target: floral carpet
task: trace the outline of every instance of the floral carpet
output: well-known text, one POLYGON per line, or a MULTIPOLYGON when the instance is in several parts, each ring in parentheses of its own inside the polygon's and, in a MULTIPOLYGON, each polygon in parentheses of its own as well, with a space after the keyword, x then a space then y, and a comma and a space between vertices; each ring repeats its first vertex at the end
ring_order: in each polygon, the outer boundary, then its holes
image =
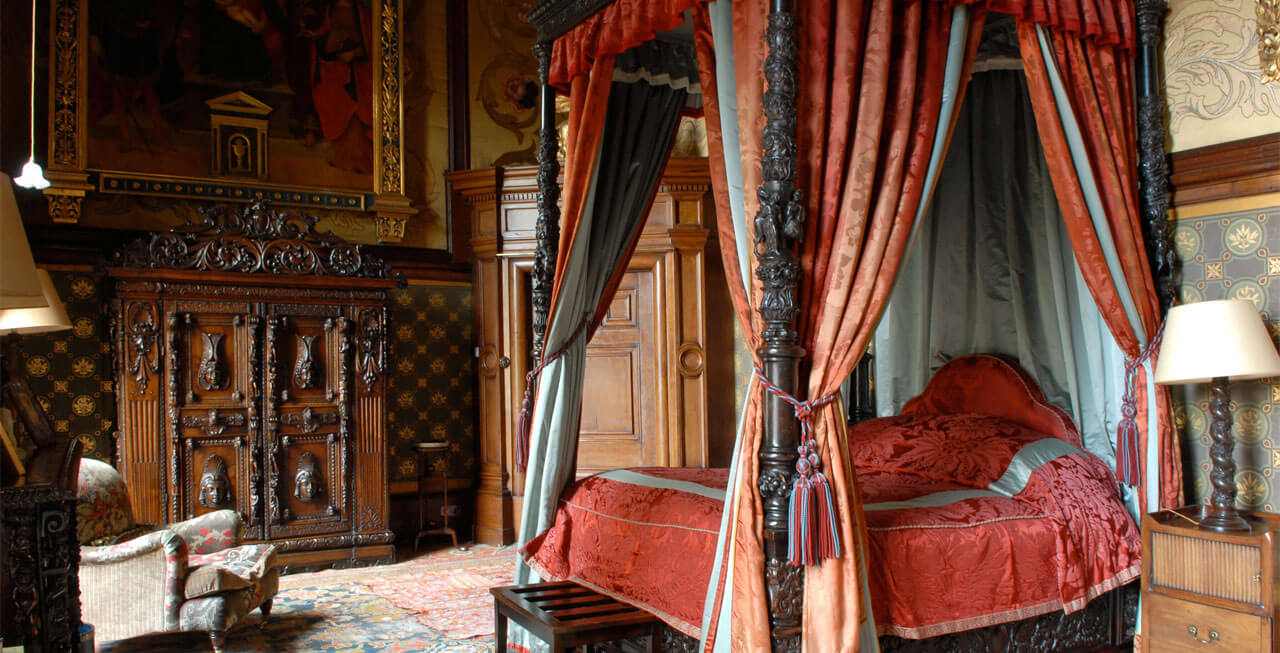
MULTIPOLYGON (((282 577, 270 616, 264 625, 257 610, 227 634, 225 652, 294 651, 345 653, 402 652, 487 652, 492 650, 492 605, 487 589, 490 585, 509 582, 515 558, 514 549, 477 545, 467 550, 447 549, 391 566, 297 574, 282 577), (450 598, 440 601, 419 600, 412 594, 429 591, 445 592, 450 598), (412 609, 404 609, 369 589, 372 584, 412 609)), ((210 651, 208 636, 202 633, 175 633, 143 636, 99 645, 102 653, 131 653, 139 651, 210 651)))

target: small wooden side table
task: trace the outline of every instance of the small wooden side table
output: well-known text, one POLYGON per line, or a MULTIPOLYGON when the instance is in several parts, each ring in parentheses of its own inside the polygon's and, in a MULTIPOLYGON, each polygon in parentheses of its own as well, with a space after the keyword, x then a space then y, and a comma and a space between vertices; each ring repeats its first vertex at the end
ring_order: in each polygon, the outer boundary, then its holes
POLYGON ((1155 653, 1215 650, 1238 652, 1269 652, 1280 639, 1275 589, 1280 579, 1280 568, 1276 564, 1280 548, 1280 515, 1241 512, 1253 528, 1251 532, 1221 533, 1199 528, 1200 506, 1151 513, 1142 519, 1142 590, 1143 594, 1142 629, 1143 650, 1155 653))
POLYGON ((423 441, 413 444, 417 454, 418 480, 417 502, 419 530, 414 539, 414 552, 418 551, 419 542, 422 537, 430 535, 448 535, 454 547, 458 545, 456 531, 448 525, 448 477, 447 468, 443 468, 438 478, 442 487, 443 501, 440 527, 428 529, 431 524, 424 513, 424 504, 427 500, 427 496, 433 492, 431 485, 434 479, 429 475, 430 468, 429 461, 443 456, 449 451, 449 443, 442 441, 423 441))

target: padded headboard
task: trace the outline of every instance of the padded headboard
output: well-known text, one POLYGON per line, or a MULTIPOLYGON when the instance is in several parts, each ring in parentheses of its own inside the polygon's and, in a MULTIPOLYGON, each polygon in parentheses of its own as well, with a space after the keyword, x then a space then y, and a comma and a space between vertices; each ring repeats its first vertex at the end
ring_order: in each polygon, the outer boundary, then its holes
POLYGON ((1054 436, 1078 447, 1083 447, 1079 431, 1067 412, 1049 402, 1033 377, 1014 362, 995 355, 977 354, 955 358, 943 365, 934 375, 922 393, 906 402, 900 414, 905 415, 970 413, 1003 418, 1039 432, 1054 436))

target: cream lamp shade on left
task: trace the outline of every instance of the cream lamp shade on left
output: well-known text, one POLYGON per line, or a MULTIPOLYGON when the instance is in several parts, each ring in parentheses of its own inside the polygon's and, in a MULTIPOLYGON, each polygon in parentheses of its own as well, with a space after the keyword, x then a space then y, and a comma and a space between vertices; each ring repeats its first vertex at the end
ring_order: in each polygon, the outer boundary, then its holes
POLYGON ((37 269, 35 275, 39 282, 46 305, 38 308, 12 309, 0 311, 0 335, 9 333, 28 334, 48 332, 70 329, 72 325, 47 271, 43 269, 37 269))
POLYGON ((11 181, 7 174, 0 173, 0 309, 34 308, 48 305, 36 274, 36 269, 15 198, 11 181))

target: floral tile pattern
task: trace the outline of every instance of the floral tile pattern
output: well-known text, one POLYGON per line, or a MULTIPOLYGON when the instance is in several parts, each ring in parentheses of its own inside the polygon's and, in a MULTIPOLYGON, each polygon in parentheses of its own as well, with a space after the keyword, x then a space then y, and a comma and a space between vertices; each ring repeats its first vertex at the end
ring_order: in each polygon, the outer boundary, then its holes
MULTIPOLYGON (((1263 315, 1274 337, 1280 336, 1280 289, 1272 294, 1271 285, 1280 283, 1280 207, 1268 207, 1174 222, 1174 243, 1182 263, 1180 303, 1230 298, 1244 299, 1253 303, 1263 315)), ((1239 507, 1274 512, 1280 505, 1280 379, 1233 382, 1231 389, 1238 503, 1239 507)), ((1208 383, 1173 387, 1176 424, 1180 434, 1184 453, 1184 481, 1188 501, 1207 501, 1212 491, 1209 482, 1209 402, 1208 383)))

